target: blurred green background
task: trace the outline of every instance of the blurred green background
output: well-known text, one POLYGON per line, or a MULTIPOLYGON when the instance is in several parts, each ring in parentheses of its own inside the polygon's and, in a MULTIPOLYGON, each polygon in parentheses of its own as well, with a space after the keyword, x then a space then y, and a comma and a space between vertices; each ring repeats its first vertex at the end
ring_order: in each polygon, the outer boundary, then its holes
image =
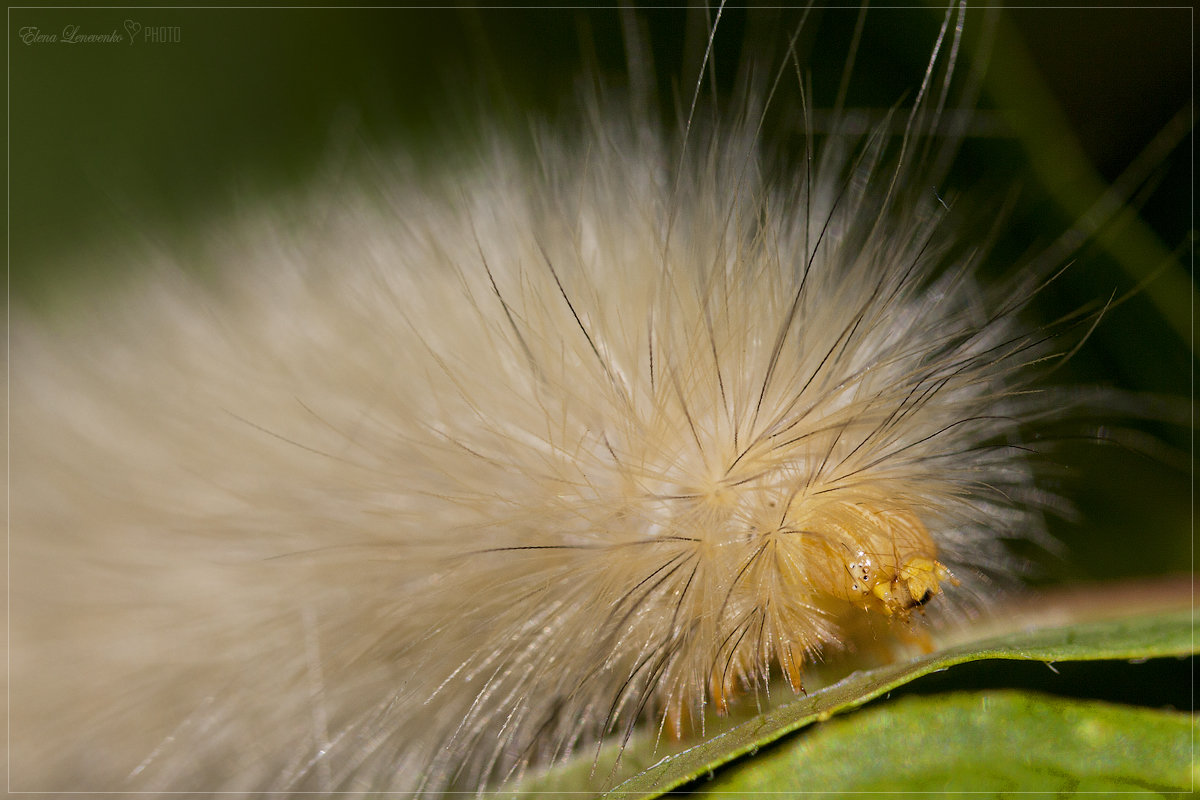
MULTIPOLYGON (((9 13, 10 155, 10 289, 15 301, 41 305, 66 286, 123 266, 117 255, 132 242, 151 240, 171 250, 247 202, 289 190, 374 152, 402 152, 431 165, 471 142, 485 117, 519 130, 522 119, 568 120, 585 74, 602 76, 615 93, 628 90, 625 43, 632 29, 652 54, 653 94, 666 114, 689 101, 705 39, 706 15, 700 10, 642 9, 624 18, 616 9, 58 9, 12 8, 9 13), (83 34, 123 33, 117 43, 24 42, 30 30, 60 36, 69 25, 83 34), (167 41, 146 41, 147 29, 162 29, 167 41)), ((1132 253, 1089 242, 1072 255, 1076 263, 1037 300, 1034 311, 1045 321, 1095 300, 1122 295, 1157 270, 1156 283, 1108 313, 1090 341, 1055 379, 1174 398, 1174 423, 1144 422, 1134 427, 1154 438, 1149 449, 1069 440, 1088 433, 1076 427, 1051 449, 1057 469, 1045 485, 1078 506, 1081 518, 1053 526, 1068 555, 1042 557, 1042 580, 1090 580, 1184 572, 1192 569, 1188 405, 1191 372, 1190 135, 1152 158, 1147 189, 1136 194, 1141 213, 1116 236, 1132 253)), ((1190 99, 1191 31, 1189 9, 1022 9, 991 16, 979 9, 968 14, 962 73, 988 30, 996 34, 993 65, 980 105, 998 125, 969 138, 946 186, 936 188, 989 211, 1015 183, 1019 199, 989 262, 996 273, 1049 245, 1089 207, 1096 187, 1115 180, 1190 99), (1092 173, 1072 172, 1072 154, 1092 173)), ((881 112, 897 102, 912 101, 943 18, 943 10, 873 8, 866 18, 846 105, 881 112)), ((802 10, 726 9, 717 34, 713 62, 720 93, 731 94, 751 54, 761 63, 776 65, 802 10)), ((832 106, 858 18, 857 9, 815 8, 796 45, 820 110, 832 106)), ((799 91, 789 71, 777 102, 795 110, 799 91)), ((797 130, 766 133, 800 141, 797 130)))

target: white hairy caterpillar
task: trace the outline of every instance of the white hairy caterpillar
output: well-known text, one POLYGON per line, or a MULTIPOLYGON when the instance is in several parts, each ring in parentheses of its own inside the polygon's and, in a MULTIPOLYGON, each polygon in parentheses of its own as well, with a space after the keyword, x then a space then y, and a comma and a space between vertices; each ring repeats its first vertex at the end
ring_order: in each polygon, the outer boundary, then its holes
MULTIPOLYGON (((858 625, 907 629, 912 610, 959 583, 959 605, 1014 568, 1001 539, 1037 535, 1043 501, 1027 459, 1028 427, 1055 413, 1052 396, 1023 393, 1029 364, 1071 345, 1041 346, 1057 329, 1021 327, 1015 313, 1044 275, 986 290, 972 276, 980 250, 946 234, 948 211, 923 176, 936 174, 939 82, 930 79, 896 115, 902 136, 845 137, 781 175, 757 134, 758 110, 675 137, 602 106, 578 137, 539 136, 534 160, 501 143, 470 172, 417 179, 398 166, 364 190, 323 186, 320 198, 253 213, 209 247, 216 289, 165 264, 73 325, 52 330, 19 316, 13 330, 14 671, 25 690, 12 703, 18 731, 52 718, 59 737, 22 736, 16 753, 42 767, 46 788, 235 791, 400 791, 482 786, 646 719, 685 735, 705 712, 762 692, 773 671, 800 690, 807 661, 852 643, 858 625)), ((943 72, 955 38, 948 23, 934 64, 943 72)))

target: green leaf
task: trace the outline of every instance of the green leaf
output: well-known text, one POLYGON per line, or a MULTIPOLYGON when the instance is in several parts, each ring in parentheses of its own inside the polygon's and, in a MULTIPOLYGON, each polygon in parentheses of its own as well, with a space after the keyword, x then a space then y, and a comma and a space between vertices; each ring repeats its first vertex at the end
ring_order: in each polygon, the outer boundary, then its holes
POLYGON ((1004 792, 1034 790, 1048 793, 1178 791, 1189 789, 1196 766, 1191 757, 1191 718, 1189 714, 1069 700, 1029 693, 999 691, 904 698, 816 728, 781 749, 733 768, 693 796, 701 799, 774 791, 867 792, 1004 792))
POLYGON ((1029 628, 1022 623, 1014 630, 947 647, 929 655, 873 669, 855 672, 834 684, 743 721, 717 722, 701 743, 668 744, 652 734, 632 741, 623 749, 616 746, 580 752, 574 762, 564 764, 547 775, 520 785, 506 796, 587 795, 630 799, 653 798, 697 778, 712 774, 715 769, 810 724, 857 707, 919 677, 967 662, 989 659, 1056 661, 1157 658, 1188 655, 1196 652, 1192 638, 1193 615, 1188 594, 1167 603, 1167 609, 1096 620, 1088 600, 1067 609, 1068 618, 1085 619, 1074 624, 1029 628))

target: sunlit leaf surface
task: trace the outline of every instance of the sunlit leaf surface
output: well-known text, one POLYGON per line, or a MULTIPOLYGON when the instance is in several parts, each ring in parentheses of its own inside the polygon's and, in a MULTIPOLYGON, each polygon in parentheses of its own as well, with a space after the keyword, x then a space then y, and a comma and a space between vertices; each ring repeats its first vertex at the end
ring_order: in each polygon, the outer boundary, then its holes
MULTIPOLYGON (((915 679, 968 662, 990 659, 1029 660, 1042 662, 1178 657, 1194 653, 1192 609, 1176 605, 1172 610, 1020 630, 947 647, 929 655, 852 674, 833 685, 717 731, 692 746, 672 745, 652 737, 631 741, 614 768, 615 748, 585 751, 543 779, 529 782, 505 796, 548 796, 652 798, 695 779, 711 775, 718 767, 758 750, 792 732, 857 707, 915 679)), ((969 742, 967 732, 940 733, 929 715, 938 713, 937 701, 954 710, 953 722, 1000 743, 1011 734, 1014 748, 1026 747, 1030 737, 1042 736, 1042 748, 1064 736, 1062 758, 1079 763, 1079 772, 1059 775, 1077 788, 1186 786, 1193 768, 1181 752, 1188 753, 1190 716, 1004 692, 989 692, 891 704, 836 721, 842 738, 823 747, 855 747, 856 737, 863 737, 859 747, 874 754, 878 769, 886 773, 897 752, 936 762, 943 751, 947 760, 929 771, 929 781, 942 780, 976 754, 949 752, 950 740, 969 742), (1132 771, 1118 760, 1107 773, 1069 749, 1090 730, 1098 743, 1128 752, 1141 766, 1132 771), (1129 741, 1154 751, 1157 761, 1147 761, 1129 741), (1041 719, 1061 715, 1060 728, 1047 728, 1041 719), (988 722, 981 714, 994 706, 997 716, 988 722), (1140 727, 1114 732, 1127 722, 1140 727), (935 749, 929 737, 946 739, 935 749), (991 734, 978 731, 980 727, 995 727, 991 734), (859 723, 864 726, 861 734, 852 732, 859 723)), ((1014 762, 1012 771, 1000 764, 986 776, 990 787, 1025 785, 1036 774, 1014 762)), ((729 791, 750 791, 754 781, 781 780, 768 771, 758 776, 759 758, 743 762, 729 781, 743 781, 729 791)), ((810 768, 790 759, 803 758, 812 737, 800 737, 806 743, 775 758, 783 759, 788 789, 801 789, 791 779, 810 768)), ((893 772, 891 788, 908 785, 906 776, 893 772)), ((1051 761, 1043 768, 1056 770, 1051 761)))

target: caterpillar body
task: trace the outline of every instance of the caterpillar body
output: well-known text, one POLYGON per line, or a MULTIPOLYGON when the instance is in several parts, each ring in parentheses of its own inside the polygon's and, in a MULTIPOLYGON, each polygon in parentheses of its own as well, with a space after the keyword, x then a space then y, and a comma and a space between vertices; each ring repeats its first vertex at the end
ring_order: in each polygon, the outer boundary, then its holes
POLYGON ((381 793, 485 789, 643 724, 678 739, 778 680, 801 692, 812 662, 896 634, 919 637, 925 619, 970 612, 1021 569, 1005 541, 1043 537, 1043 512, 1056 501, 1037 484, 1029 452, 1038 423, 1059 415, 1062 396, 1028 389, 1091 324, 1086 315, 1031 329, 1019 317, 1046 270, 990 285, 976 276, 987 249, 953 235, 954 211, 934 187, 957 138, 946 116, 960 11, 949 11, 915 99, 864 135, 835 132, 791 161, 763 144, 760 126, 773 101, 750 99, 709 129, 690 111, 677 132, 592 96, 578 135, 537 132, 531 153, 496 138, 469 168, 434 175, 388 163, 362 187, 335 180, 225 225, 188 270, 166 256, 62 325, 16 308, 12 329, 12 576, 13 776, 51 790, 381 793))

